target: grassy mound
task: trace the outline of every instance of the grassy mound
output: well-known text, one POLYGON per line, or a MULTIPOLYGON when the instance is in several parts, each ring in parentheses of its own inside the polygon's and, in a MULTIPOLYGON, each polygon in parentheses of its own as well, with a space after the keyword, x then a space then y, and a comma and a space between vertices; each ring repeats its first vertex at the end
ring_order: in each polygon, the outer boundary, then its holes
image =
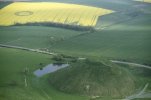
POLYGON ((104 96, 119 97, 123 97, 130 94, 134 91, 135 85, 134 77, 127 71, 124 69, 109 62, 107 62, 107 64, 104 62, 96 62, 88 60, 84 60, 82 61, 78 61, 75 63, 71 64, 71 66, 67 68, 60 70, 51 74, 49 80, 52 85, 58 89, 65 92, 70 93, 78 94, 82 95, 99 96, 104 96))

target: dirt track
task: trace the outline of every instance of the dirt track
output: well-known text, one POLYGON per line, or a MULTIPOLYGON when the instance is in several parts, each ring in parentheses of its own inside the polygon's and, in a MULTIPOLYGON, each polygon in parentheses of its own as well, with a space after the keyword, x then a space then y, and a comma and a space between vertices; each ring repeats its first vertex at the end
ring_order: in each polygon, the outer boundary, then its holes
POLYGON ((38 49, 34 49, 22 47, 18 46, 14 46, 2 44, 0 44, 0 47, 4 47, 9 48, 19 49, 29 51, 41 53, 45 54, 54 55, 55 55, 55 53, 47 52, 48 51, 43 51, 38 49))
POLYGON ((151 69, 151 66, 144 65, 135 63, 129 62, 120 61, 114 60, 110 60, 111 62, 119 64, 125 64, 134 66, 139 67, 148 68, 146 69, 151 69))
MULTIPOLYGON (((2 44, 0 44, 0 47, 12 48, 24 50, 29 51, 41 53, 46 54, 52 55, 56 55, 56 53, 49 52, 40 50, 38 49, 34 49, 17 46, 14 46, 2 44)), ((129 62, 120 61, 114 60, 110 60, 111 62, 119 64, 125 64, 134 66, 139 67, 148 68, 146 69, 151 69, 151 66, 147 66, 147 65, 140 64, 129 62)))

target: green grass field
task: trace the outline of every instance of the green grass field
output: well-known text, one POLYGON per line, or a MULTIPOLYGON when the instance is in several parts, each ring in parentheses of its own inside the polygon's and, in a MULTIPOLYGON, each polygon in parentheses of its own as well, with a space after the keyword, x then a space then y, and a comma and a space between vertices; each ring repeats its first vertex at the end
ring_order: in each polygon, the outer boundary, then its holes
POLYGON ((151 59, 151 53, 150 55, 151 47, 150 45, 151 41, 151 33, 150 35, 151 30, 150 28, 151 24, 150 21, 151 15, 149 16, 145 16, 137 18, 138 19, 131 20, 127 22, 115 25, 112 26, 105 29, 104 30, 79 36, 70 38, 71 39, 65 40, 66 41, 56 43, 53 47, 55 51, 63 53, 83 55, 88 55, 100 57, 108 57, 114 59, 127 59, 125 60, 141 63, 149 63, 150 65, 151 59))
MULTIPOLYGON (((62 2, 73 3, 79 4, 90 5, 100 7, 102 7, 116 11, 115 13, 104 16, 100 18, 96 27, 96 28, 100 28, 96 32, 92 33, 86 32, 74 31, 65 29, 45 27, 41 26, 24 26, 18 27, 20 26, 8 27, 0 27, 0 43, 3 44, 14 45, 31 48, 47 48, 51 51, 56 52, 80 56, 90 56, 103 57, 111 59, 122 59, 133 62, 151 64, 151 53, 150 55, 151 47, 150 45, 151 41, 151 28, 150 30, 151 22, 150 24, 151 19, 151 15, 149 10, 151 8, 148 4, 144 4, 144 6, 140 6, 143 3, 129 0, 116 2, 112 1, 113 2, 108 2, 104 0, 99 1, 95 1, 85 0, 81 2, 72 0, 74 1, 63 0, 62 2), (101 30, 104 26, 106 29, 101 30)), ((60 0, 55 2, 61 2, 60 0)), ((2 3, 1 6, 5 6, 2 3)), ((54 0, 49 0, 52 1, 54 0)))
POLYGON ((47 79, 47 76, 46 76, 42 78, 38 78, 32 74, 34 70, 40 68, 39 63, 44 63, 44 65, 51 63, 51 56, 49 55, 40 54, 26 51, 13 49, 1 48, 0 49, 0 70, 0 99, 3 100, 88 100, 88 97, 72 95, 63 93, 56 90, 50 85, 47 79), (26 67, 30 68, 29 69, 29 72, 27 76, 27 82, 28 86, 26 87, 25 88, 24 80, 24 76, 23 72, 26 67))
POLYGON ((66 39, 70 38, 77 35, 81 34, 83 32, 73 31, 74 30, 61 29, 48 27, 34 26, 24 26, 18 27, 20 26, 15 26, 13 27, 1 27, 0 30, 0 43, 2 44, 13 45, 25 47, 32 48, 49 48, 51 49, 52 44, 56 43, 57 42, 62 41, 66 39))
MULTIPOLYGON (((51 61, 52 56, 38 53, 31 52, 23 50, 20 50, 8 48, 0 48, 0 57, 1 55, 0 62, 1 66, 0 67, 0 94, 0 99, 5 100, 61 100, 90 100, 90 97, 71 94, 65 93, 55 89, 49 82, 51 78, 50 77, 49 75, 45 75, 45 76, 41 78, 37 78, 37 77, 33 75, 33 71, 39 68, 40 68, 40 63, 43 63, 43 66, 48 65, 46 64, 52 63, 52 59, 51 61), (27 87, 25 87, 24 77, 25 78, 23 71, 24 71, 26 67, 30 70, 29 71, 26 76, 27 82, 27 87)), ((146 69, 140 68, 136 68, 132 66, 127 66, 119 65, 126 69, 127 70, 129 70, 137 79, 136 89, 140 89, 143 85, 147 83, 151 83, 150 77, 150 73, 151 72, 146 69)), ((83 75, 89 75, 91 74, 87 74, 84 72, 88 70, 87 64, 82 70, 77 71, 78 76, 85 74, 83 75), (79 72, 81 72, 82 71, 81 75, 79 72)), ((77 78, 82 78, 80 77, 74 76, 75 73, 67 73, 67 75, 70 74, 69 76, 75 77, 73 82, 77 82, 77 78)), ((99 100, 113 100, 115 99, 111 99, 111 97, 103 97, 96 99, 99 100)), ((94 68, 90 68, 90 64, 89 69, 90 71, 95 72, 95 74, 100 75, 99 73, 96 73, 96 72, 100 70, 95 71, 94 68)), ((66 78, 62 75, 62 71, 61 73, 58 71, 59 72, 56 72, 61 74, 56 75, 58 74, 53 74, 58 76, 61 75, 61 77, 66 78)), ((150 91, 151 87, 150 84, 146 91, 150 91)), ((105 68, 101 74, 106 74, 103 72, 109 68, 105 68)), ((61 81, 63 80, 57 80, 55 81, 62 82, 63 85, 65 83, 61 81)), ((128 76, 130 79, 129 75, 124 74, 127 75, 123 76, 127 79, 126 77, 128 76)), ((78 68, 79 68, 84 65, 81 64, 78 68)), ((118 87, 120 85, 118 81, 118 87)), ((117 77, 118 80, 121 78, 117 77)), ((80 63, 78 63, 74 65, 74 66, 78 64, 80 63)), ((97 77, 96 79, 92 79, 96 81, 97 77)), ((114 69, 114 73, 115 73, 115 69, 113 68, 114 69)), ((98 68, 97 65, 96 68, 98 68)), ((125 82, 128 83, 128 82, 129 81, 125 82)), ((100 76, 103 77, 105 76, 100 76)), ((57 83, 60 84, 62 83, 57 83)))
MULTIPOLYGON (((131 0, 82 0, 44 0, 50 2, 57 2, 70 3, 100 7, 116 11, 115 13, 103 16, 99 20, 96 26, 96 31, 92 32, 85 31, 77 31, 55 27, 37 26, 18 26, 4 27, 0 27, 0 44, 10 45, 23 47, 37 49, 42 49, 46 48, 55 53, 78 57, 84 57, 99 61, 109 59, 125 60, 131 62, 143 64, 151 65, 151 44, 151 4, 144 3, 131 0)), ((4 48, 0 47, 0 100, 91 100, 89 96, 85 96, 72 94, 59 91, 54 86, 49 84, 51 77, 47 75, 41 78, 38 78, 33 75, 33 71, 40 68, 39 64, 44 62, 44 66, 52 62, 51 57, 53 56, 33 52, 22 50, 8 48, 4 48), (24 81, 25 77, 23 72, 27 66, 29 68, 29 72, 26 77, 28 86, 26 88, 24 81)), ((141 90, 145 83, 150 83, 146 92, 151 91, 151 75, 149 70, 142 68, 138 68, 133 66, 121 65, 123 68, 131 73, 137 80, 136 89, 141 90)), ((11 2, 0 2, 0 9, 1 9, 11 2)), ((111 97, 103 97, 93 100, 112 100, 111 97)), ((150 99, 134 99, 137 100, 151 100, 150 99)), ((43 0, 31 0, 34 2, 43 0)), ((81 71, 80 69, 76 74, 81 71)), ((64 77, 61 72, 61 76, 64 77)), ((56 80, 60 82, 62 80, 56 80)))
POLYGON ((72 63, 71 62, 69 67, 58 71, 51 74, 49 80, 52 85, 61 91, 74 94, 79 94, 91 96, 98 96, 111 97, 116 99, 123 98, 135 92, 137 82, 136 84, 135 80, 136 82, 135 76, 134 76, 128 71, 120 66, 115 65, 108 61, 95 61, 88 59, 87 60, 79 61, 72 63))

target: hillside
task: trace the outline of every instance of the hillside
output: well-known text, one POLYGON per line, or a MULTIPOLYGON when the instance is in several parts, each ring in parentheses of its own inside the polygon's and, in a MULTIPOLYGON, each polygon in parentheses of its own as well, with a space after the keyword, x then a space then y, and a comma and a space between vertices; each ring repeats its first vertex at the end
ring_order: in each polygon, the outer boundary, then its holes
POLYGON ((151 100, 151 44, 151 3, 145 2, 150 0, 134 0, 0 0, 0 100, 151 100), (38 71, 43 74, 34 74, 38 71), (64 64, 68 66, 63 67, 64 64))
POLYGON ((93 96, 101 96, 120 97, 124 97, 130 94, 134 91, 135 86, 134 77, 128 72, 120 67, 119 67, 108 62, 108 64, 99 62, 96 62, 88 60, 83 60, 85 61, 79 61, 73 64, 69 67, 58 71, 50 75, 50 79, 49 80, 52 85, 58 89, 64 92, 76 94, 86 95, 93 96))

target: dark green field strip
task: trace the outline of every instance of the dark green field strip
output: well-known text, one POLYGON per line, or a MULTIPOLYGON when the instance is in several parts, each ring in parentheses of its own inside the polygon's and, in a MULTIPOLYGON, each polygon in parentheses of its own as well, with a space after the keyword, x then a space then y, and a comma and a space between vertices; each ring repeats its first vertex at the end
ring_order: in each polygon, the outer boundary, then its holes
POLYGON ((7 2, 3 2, 6 0, 2 1, 0 1, 0 9, 1 9, 6 6, 12 3, 13 2, 5 1, 7 2))

